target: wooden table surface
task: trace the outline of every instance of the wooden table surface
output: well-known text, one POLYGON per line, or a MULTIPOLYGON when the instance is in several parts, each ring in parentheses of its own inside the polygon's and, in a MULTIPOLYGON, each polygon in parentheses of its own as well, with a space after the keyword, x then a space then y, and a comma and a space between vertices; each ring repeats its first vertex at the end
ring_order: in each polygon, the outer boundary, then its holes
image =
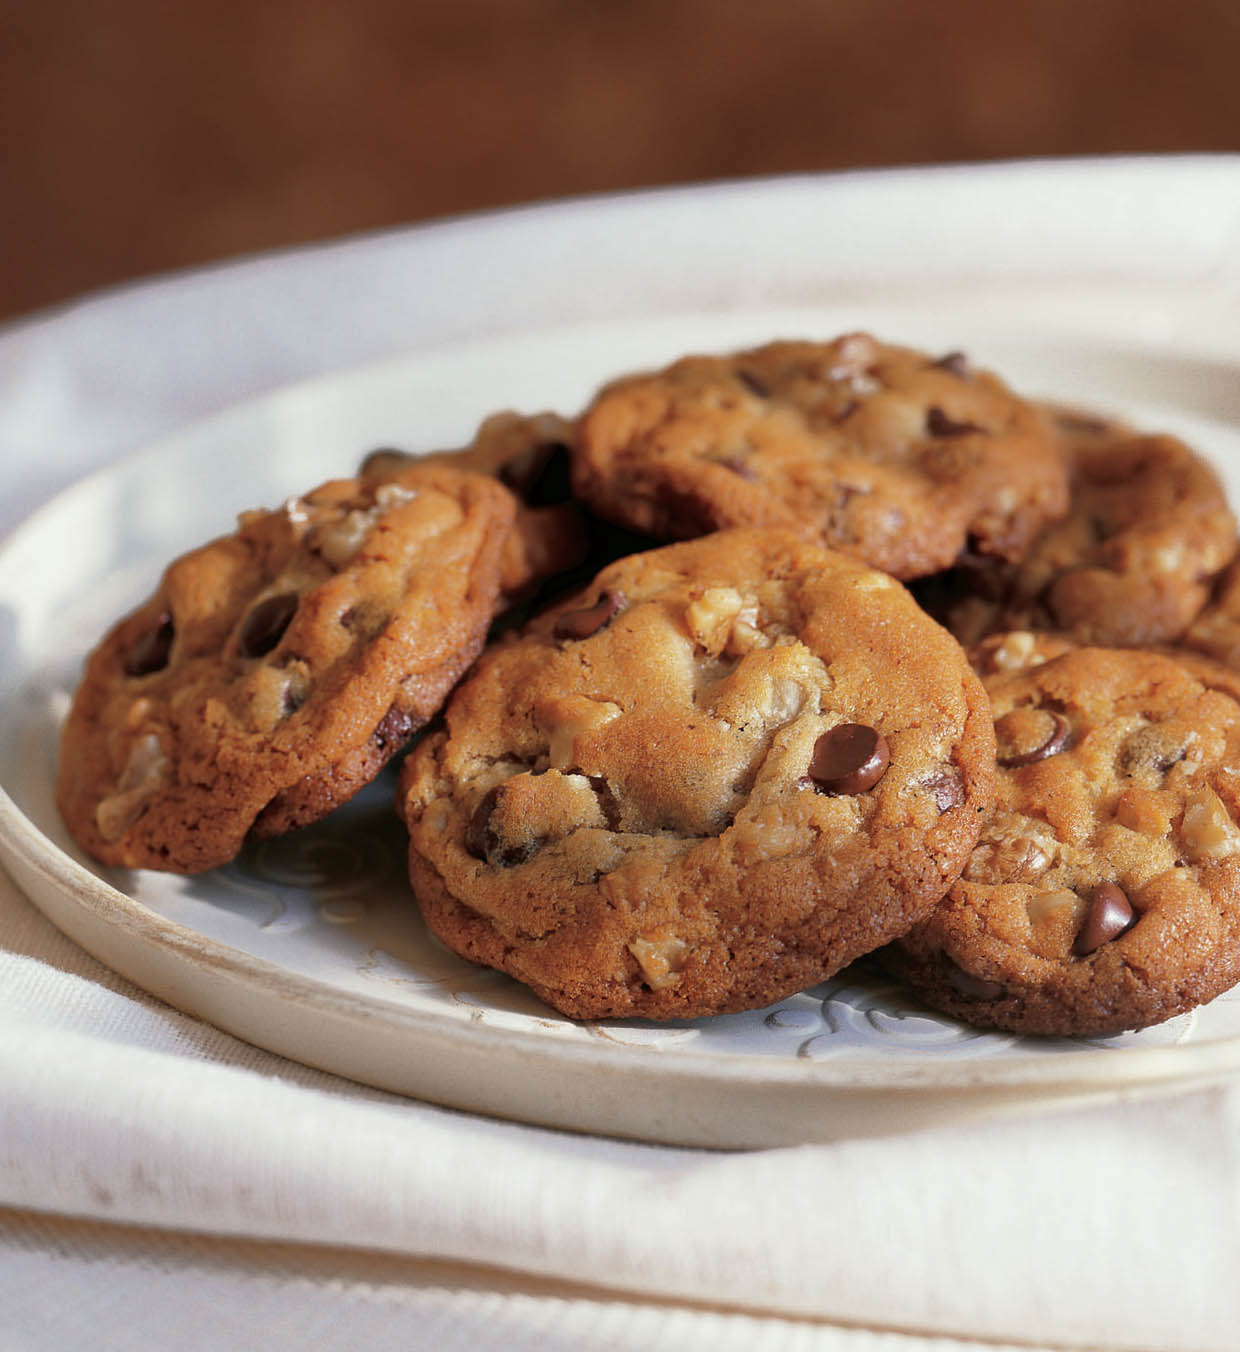
POLYGON ((0 0, 0 319, 118 281, 252 251, 544 197, 786 171, 1048 155, 1240 149, 1240 4, 1232 0, 632 0, 215 0, 0 0))

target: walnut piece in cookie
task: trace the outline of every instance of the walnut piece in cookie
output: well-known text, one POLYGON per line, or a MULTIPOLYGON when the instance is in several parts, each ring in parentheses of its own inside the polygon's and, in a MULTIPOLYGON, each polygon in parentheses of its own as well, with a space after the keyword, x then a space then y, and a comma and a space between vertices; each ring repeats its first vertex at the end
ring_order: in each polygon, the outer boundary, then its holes
POLYGON ((516 509, 511 494, 492 479, 428 465, 386 482, 332 481, 271 511, 244 513, 237 531, 173 561, 151 600, 117 624, 90 657, 62 735, 57 791, 59 809, 78 843, 106 864, 194 873, 224 863, 252 836, 273 835, 322 817, 372 778, 434 713, 483 644, 498 592, 499 551, 516 509))
POLYGON ((995 807, 959 880, 927 919, 883 953, 885 959, 932 1006, 972 1024, 1029 1033, 1099 1035, 1155 1024, 1209 1000, 1240 980, 1240 679, 1206 661, 1131 650, 1080 648, 1038 665, 988 677, 985 683, 996 721, 999 767, 995 807))
POLYGON ((1061 515, 1067 506, 1067 476, 1059 444, 1045 415, 958 352, 936 357, 854 332, 830 342, 784 341, 723 357, 688 356, 663 371, 626 377, 604 388, 582 416, 573 464, 574 488, 595 511, 662 538, 687 538, 730 526, 775 526, 800 530, 806 537, 908 579, 949 567, 964 549, 1015 560, 1044 523, 1061 515))
POLYGON ((402 770, 399 806, 410 832, 410 870, 415 893, 431 930, 458 954, 509 973, 572 1017, 688 1017, 759 1006, 814 983, 905 930, 936 903, 963 867, 990 801, 995 752, 989 709, 959 646, 891 578, 785 531, 737 530, 623 559, 604 570, 590 587, 487 651, 445 709, 444 727, 416 747, 402 770))
POLYGON ((982 677, 1022 671, 1054 659, 1081 646, 1062 633, 1022 629, 991 634, 966 650, 972 667, 982 677))

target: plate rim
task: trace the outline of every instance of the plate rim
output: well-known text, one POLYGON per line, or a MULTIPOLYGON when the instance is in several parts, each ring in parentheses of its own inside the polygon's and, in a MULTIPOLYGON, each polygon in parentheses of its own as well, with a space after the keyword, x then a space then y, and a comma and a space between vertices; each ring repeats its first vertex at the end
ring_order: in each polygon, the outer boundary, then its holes
MULTIPOLYGON (((363 998, 286 969, 162 915, 66 854, 0 789, 0 847, 5 863, 64 887, 96 919, 118 927, 150 943, 175 962, 213 970, 235 980, 258 980, 271 995, 313 1005, 334 1018, 365 1019, 374 1005, 403 1027, 459 1046, 467 1044, 473 1024, 444 1019, 378 995, 363 998)), ((1066 1066, 1133 1068, 1133 1062, 1228 1061, 1240 1067, 1240 1034, 1171 1046, 1113 1048, 1100 1055, 1054 1052, 1011 1058, 929 1062, 899 1053, 881 1056, 887 1090, 917 1088, 921 1079, 933 1079, 935 1089, 946 1075, 954 1089, 1015 1079, 1045 1085, 1071 1084, 1085 1089, 1094 1075, 1063 1075, 1066 1066), (918 1071, 901 1083, 899 1072, 918 1071)), ((786 1084, 867 1092, 876 1087, 868 1064, 845 1057, 821 1060, 766 1057, 744 1052, 729 1054, 678 1049, 673 1063, 690 1075, 706 1070, 748 1086, 786 1084)), ((617 1054, 609 1043, 589 1041, 549 1041, 523 1029, 488 1024, 485 1038, 514 1051, 528 1051, 610 1070, 617 1054)), ((659 1058, 659 1047, 622 1043, 620 1055, 659 1058)), ((143 983, 120 972, 144 990, 143 983)), ((42 910, 39 898, 29 897, 42 910)))

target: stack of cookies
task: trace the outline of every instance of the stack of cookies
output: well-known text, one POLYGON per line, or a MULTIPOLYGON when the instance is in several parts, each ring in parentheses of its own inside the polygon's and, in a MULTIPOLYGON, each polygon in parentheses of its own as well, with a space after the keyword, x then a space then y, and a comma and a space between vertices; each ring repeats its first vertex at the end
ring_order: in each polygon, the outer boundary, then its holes
POLYGON ((762 1006, 817 983, 871 952, 934 1008, 973 1024, 1022 1032, 1100 1034, 1161 1022, 1240 982, 1240 577, 1235 523, 1215 472, 1181 440, 1025 400, 961 353, 927 354, 852 333, 830 342, 778 342, 725 357, 692 357, 606 385, 579 416, 496 414, 466 449, 426 455, 373 451, 356 474, 242 519, 237 532, 174 561, 148 603, 119 623, 92 654, 62 737, 59 807, 76 840, 105 864, 196 872, 226 863, 248 842, 323 818, 405 749, 396 806, 409 831, 412 889, 429 929, 461 956, 509 973, 569 1017, 689 1018, 762 1006))

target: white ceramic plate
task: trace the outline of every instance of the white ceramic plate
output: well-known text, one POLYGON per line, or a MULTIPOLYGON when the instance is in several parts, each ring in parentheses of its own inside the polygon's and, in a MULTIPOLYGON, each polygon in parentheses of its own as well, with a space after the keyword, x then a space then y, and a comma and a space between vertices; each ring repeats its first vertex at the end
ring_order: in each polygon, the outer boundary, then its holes
MULTIPOLYGON (((683 230, 628 281, 651 296, 649 314, 521 329, 485 340, 447 342, 378 366, 321 377, 195 425, 70 489, 26 523, 0 552, 0 847, 13 875, 56 924, 115 969, 171 1003, 266 1048, 364 1082, 463 1108, 587 1131, 718 1147, 791 1143, 1118 1094, 1181 1089, 1240 1069, 1240 997, 1235 994, 1145 1033, 1105 1039, 1035 1040, 979 1033, 925 1012, 865 965, 770 1009, 696 1022, 574 1024, 548 1011, 512 981, 457 961, 424 933, 409 894, 388 776, 325 824, 248 851, 232 865, 195 879, 99 869, 71 843, 52 806, 57 734, 82 657, 111 620, 148 593, 169 557, 230 526, 237 510, 278 501, 352 468, 365 450, 384 443, 425 449, 462 442, 483 415, 500 407, 576 409, 603 378, 691 350, 724 349, 777 336, 828 335, 858 326, 938 351, 962 347, 1029 393, 1084 403, 1188 436, 1217 461, 1240 501, 1240 323, 1218 298, 1229 256, 1223 237, 1196 238, 1193 284, 1159 271, 1170 227, 1163 222, 1120 269, 1108 269, 1098 223, 1070 213, 1073 238, 1046 256, 1044 216, 1031 212, 1051 172, 1034 166, 999 183, 1008 231, 1027 236, 1032 276, 995 277, 984 247, 996 207, 979 227, 976 193, 957 202, 958 267, 919 286, 894 286, 919 244, 892 230, 884 193, 852 200, 849 229, 867 232, 868 273, 852 278, 846 303, 769 304, 748 293, 710 309, 678 310, 668 264, 680 261, 698 298, 708 274, 732 280, 745 259, 716 245, 701 258, 683 230), (873 241, 887 229, 892 265, 884 268, 873 241)), ((788 191, 779 183, 676 195, 675 212, 706 225, 731 201, 753 215, 788 191)), ((606 229, 618 215, 657 226, 670 203, 656 195, 561 209, 606 229)), ((921 174, 917 181, 941 214, 957 180, 921 174)), ((533 295, 546 277, 518 281, 533 295)))

